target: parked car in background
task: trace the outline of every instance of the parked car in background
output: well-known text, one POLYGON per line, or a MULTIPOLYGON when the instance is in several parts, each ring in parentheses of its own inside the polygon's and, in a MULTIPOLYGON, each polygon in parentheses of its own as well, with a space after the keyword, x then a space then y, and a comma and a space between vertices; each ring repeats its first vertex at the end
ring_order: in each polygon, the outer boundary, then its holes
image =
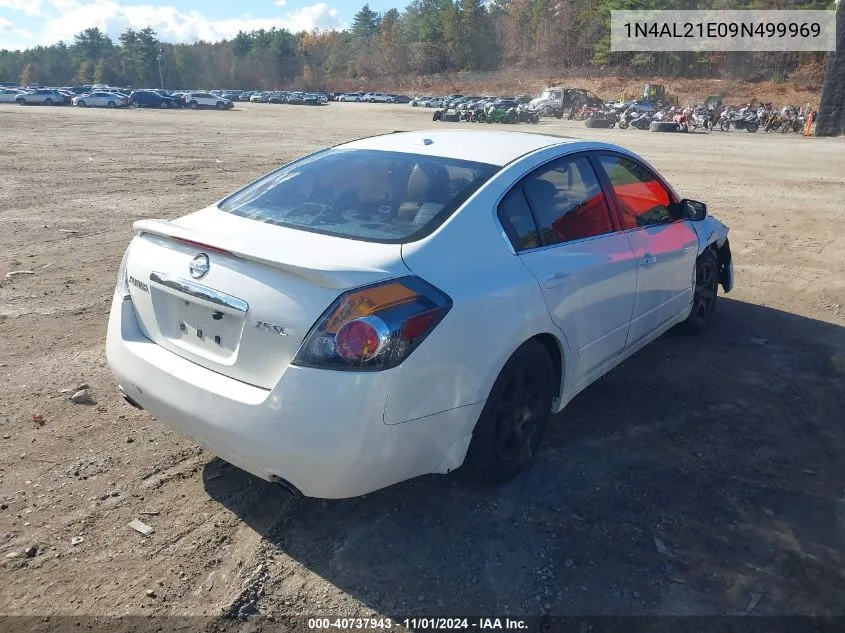
POLYGON ((224 99, 231 101, 235 101, 239 99, 239 93, 235 92, 223 92, 220 96, 224 99))
POLYGON ((22 105, 62 105, 68 100, 58 90, 42 88, 33 90, 29 90, 22 92, 16 96, 15 103, 22 105))
POLYGON ((183 98, 186 106, 193 109, 208 108, 215 108, 219 110, 230 109, 234 106, 233 102, 211 94, 207 92, 190 92, 185 94, 183 98))
POLYGON ((0 103, 15 103, 18 96, 24 93, 23 91, 13 88, 4 88, 0 90, 0 103))
POLYGON ((318 99, 320 104, 327 104, 329 101, 328 95, 324 93, 316 93, 316 95, 318 99))
POLYGON ((267 96, 267 102, 273 104, 283 104, 287 102, 286 94, 280 91, 271 93, 267 96))
POLYGON ((72 99, 72 104, 79 107, 105 107, 112 108, 129 106, 129 98, 117 93, 95 91, 89 94, 78 95, 72 99))
POLYGON ((292 92, 288 97, 287 103, 293 105, 302 105, 304 102, 304 93, 298 92, 292 92))
POLYGON ((269 98, 268 93, 256 92, 250 96, 249 101, 251 103, 267 103, 269 98))
POLYGON ((364 93, 356 92, 352 92, 350 93, 345 93, 340 95, 337 100, 341 102, 359 102, 363 100, 364 93))
POLYGON ((428 96, 419 96, 410 100, 409 103, 412 107, 418 107, 422 106, 429 101, 432 97, 428 96))
POLYGON ((433 107, 440 108, 444 106, 445 98, 435 97, 430 99, 422 104, 423 106, 428 108, 433 107))
POLYGON ((392 103, 393 101, 392 97, 388 94, 379 92, 370 92, 363 95, 362 100, 369 103, 392 103))
POLYGON ((165 95, 158 91, 152 90, 138 90, 132 92, 129 97, 129 104, 135 107, 157 108, 164 109, 180 107, 178 100, 170 96, 165 95))
POLYGON ((393 99, 394 103, 401 104, 408 104, 411 100, 410 96, 404 95, 398 95, 392 94, 393 99))

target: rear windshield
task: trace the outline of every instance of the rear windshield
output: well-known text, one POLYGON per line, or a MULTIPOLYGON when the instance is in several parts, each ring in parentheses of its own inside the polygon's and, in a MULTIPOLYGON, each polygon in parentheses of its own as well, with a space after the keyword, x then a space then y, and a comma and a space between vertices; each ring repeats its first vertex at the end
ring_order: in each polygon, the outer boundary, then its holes
POLYGON ((223 211, 262 222, 359 240, 392 243, 413 241, 433 231, 500 168, 495 165, 398 152, 330 149, 297 161, 271 173, 225 199, 218 207, 223 211))

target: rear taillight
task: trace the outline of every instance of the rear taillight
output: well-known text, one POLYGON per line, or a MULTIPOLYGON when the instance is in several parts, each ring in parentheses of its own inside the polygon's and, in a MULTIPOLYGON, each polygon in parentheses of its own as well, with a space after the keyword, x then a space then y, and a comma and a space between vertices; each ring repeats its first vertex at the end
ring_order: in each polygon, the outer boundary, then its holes
POLYGON ((127 270, 128 248, 127 248, 122 258, 119 269, 116 290, 123 300, 131 298, 129 286, 129 278, 127 270))
POLYGON ((416 349, 448 312, 452 305, 451 299, 444 293, 418 277, 405 277, 349 291, 341 295, 324 313, 306 337, 293 361, 294 365, 337 370, 380 370, 394 367, 402 362, 416 349))

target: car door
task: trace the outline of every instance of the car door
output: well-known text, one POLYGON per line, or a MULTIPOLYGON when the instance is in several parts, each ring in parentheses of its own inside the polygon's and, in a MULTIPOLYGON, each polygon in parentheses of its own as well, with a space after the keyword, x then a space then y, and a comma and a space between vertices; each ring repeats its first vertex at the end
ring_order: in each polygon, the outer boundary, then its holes
POLYGON ((673 217, 669 206, 677 200, 677 196, 649 167, 629 156, 610 153, 603 153, 596 156, 618 214, 618 219, 637 261, 637 290, 633 316, 627 345, 635 345, 687 310, 691 304, 693 295, 695 262, 698 250, 697 234, 687 221, 673 217))
POLYGON ((624 349, 634 303, 636 282, 636 264, 628 239, 619 231, 589 158, 584 154, 557 159, 539 168, 527 176, 504 197, 498 209, 499 220, 523 263, 538 281, 553 321, 563 332, 573 356, 567 360, 571 368, 570 378, 577 382, 618 355, 624 349))

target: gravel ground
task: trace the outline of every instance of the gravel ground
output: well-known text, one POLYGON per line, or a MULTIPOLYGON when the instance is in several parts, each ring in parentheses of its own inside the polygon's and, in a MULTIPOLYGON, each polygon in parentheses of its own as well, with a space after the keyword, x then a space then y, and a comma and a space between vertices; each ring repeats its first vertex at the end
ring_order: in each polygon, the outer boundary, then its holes
POLYGON ((273 167, 319 147, 383 131, 431 128, 430 111, 398 106, 339 104, 309 109, 255 104, 219 112, 0 107, 0 342, 0 614, 47 615, 310 615, 511 614, 845 614, 845 579, 845 389, 845 207, 845 142, 740 132, 680 135, 593 129, 568 121, 548 121, 529 129, 615 141, 643 154, 688 197, 700 199, 731 226, 738 287, 720 302, 713 329, 698 337, 665 336, 585 391, 552 424, 533 467, 502 488, 479 488, 457 474, 419 478, 364 497, 341 501, 300 500, 213 457, 151 416, 123 403, 105 364, 105 327, 116 274, 134 219, 177 216, 202 207, 273 167), (76 405, 69 397, 86 384, 94 402, 76 405), (146 538, 126 526, 137 518, 156 530, 146 538), (33 272, 4 278, 8 270, 33 272))

